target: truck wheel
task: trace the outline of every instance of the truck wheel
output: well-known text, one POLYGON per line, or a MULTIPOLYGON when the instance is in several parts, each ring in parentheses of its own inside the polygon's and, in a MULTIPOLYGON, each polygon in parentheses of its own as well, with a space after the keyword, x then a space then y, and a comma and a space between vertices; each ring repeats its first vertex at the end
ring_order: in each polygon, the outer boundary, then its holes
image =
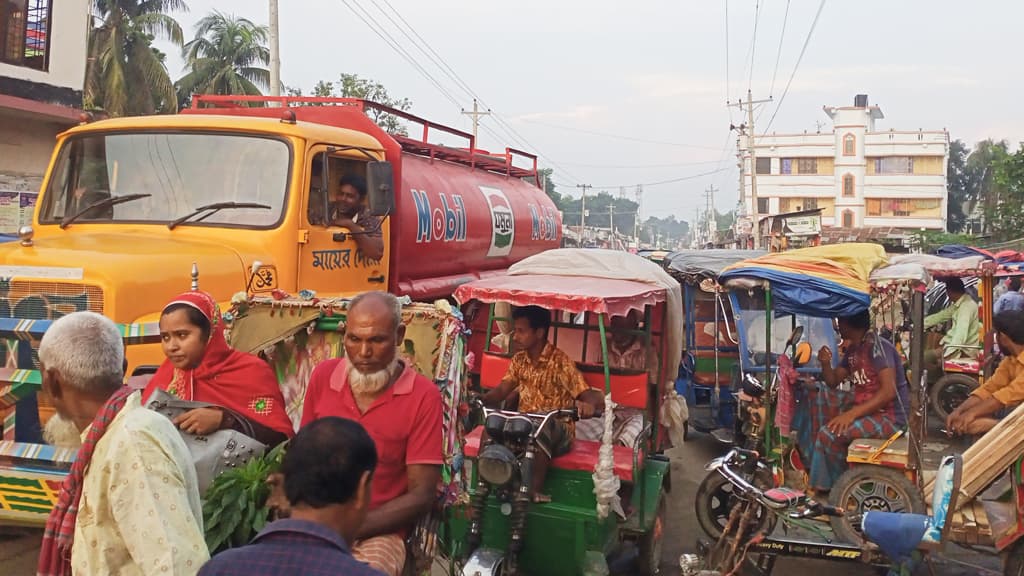
POLYGON ((639 541, 639 555, 638 559, 639 575, 644 576, 654 576, 659 574, 663 543, 667 508, 667 501, 663 491, 658 500, 655 518, 650 531, 644 534, 639 541))
POLYGON ((1017 539, 1003 554, 1003 572, 1004 576, 1024 576, 1024 539, 1017 539))
POLYGON ((963 403, 978 386, 978 380, 965 374, 947 374, 933 384, 929 392, 930 405, 938 417, 940 422, 944 425, 950 413, 963 403))
MULTIPOLYGON (((737 503, 737 498, 733 493, 734 486, 720 474, 716 471, 711 471, 699 486, 695 500, 696 517, 701 528, 712 541, 717 541, 723 531, 728 520, 729 512, 737 503)), ((776 516, 762 507, 758 512, 757 519, 757 525, 750 533, 762 530, 769 535, 774 527, 776 516)), ((768 473, 758 473, 755 479, 755 485, 763 489, 767 489, 773 486, 773 480, 768 473)))
POLYGON ((915 485, 900 471, 878 465, 855 465, 842 474, 836 481, 830 492, 830 504, 846 510, 848 515, 842 518, 834 517, 830 518, 831 526, 837 541, 858 545, 864 542, 859 523, 855 526, 848 517, 852 514, 860 515, 868 511, 879 511, 924 514, 926 510, 924 499, 915 485))

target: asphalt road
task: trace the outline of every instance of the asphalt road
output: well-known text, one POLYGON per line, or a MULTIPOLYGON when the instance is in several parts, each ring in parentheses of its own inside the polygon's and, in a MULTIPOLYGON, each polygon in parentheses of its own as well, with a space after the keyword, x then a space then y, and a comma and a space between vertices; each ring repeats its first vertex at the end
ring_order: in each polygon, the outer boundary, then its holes
MULTIPOLYGON (((673 487, 670 498, 665 540, 663 548, 662 574, 675 576, 680 573, 678 559, 681 554, 695 552, 697 539, 704 537, 694 517, 694 500, 697 488, 705 474, 702 465, 722 452, 721 446, 708 436, 693 432, 687 444, 671 450, 673 487)), ((0 572, 6 576, 30 576, 35 574, 41 530, 0 530, 0 572)), ((949 546, 945 555, 933 561, 935 576, 961 576, 998 573, 999 563, 997 559, 949 546), (964 565, 957 562, 967 562, 971 565, 964 565)), ((776 575, 824 573, 834 576, 872 575, 874 571, 865 566, 799 559, 783 559, 776 563, 775 571, 776 575)))

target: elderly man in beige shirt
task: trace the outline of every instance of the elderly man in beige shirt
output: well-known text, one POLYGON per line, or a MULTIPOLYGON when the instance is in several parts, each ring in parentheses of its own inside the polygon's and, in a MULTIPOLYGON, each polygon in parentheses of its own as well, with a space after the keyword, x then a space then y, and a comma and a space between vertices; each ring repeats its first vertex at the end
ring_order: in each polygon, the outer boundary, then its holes
POLYGON ((81 446, 46 526, 38 571, 38 575, 95 575, 99 574, 193 576, 210 557, 203 536, 201 505, 197 479, 188 448, 169 419, 140 405, 140 393, 123 386, 123 343, 117 327, 106 317, 89 312, 76 312, 54 322, 40 341, 39 356, 43 390, 51 397, 59 419, 72 423, 81 436, 81 446))

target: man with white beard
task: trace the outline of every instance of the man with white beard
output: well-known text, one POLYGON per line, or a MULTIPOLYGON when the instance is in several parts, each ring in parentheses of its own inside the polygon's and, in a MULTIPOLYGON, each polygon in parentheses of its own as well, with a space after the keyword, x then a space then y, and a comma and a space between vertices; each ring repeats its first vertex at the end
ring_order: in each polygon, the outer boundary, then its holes
POLYGON ((405 327, 401 319, 401 305, 393 295, 379 291, 360 294, 349 303, 344 340, 345 358, 328 360, 318 365, 311 375, 304 403, 302 426, 327 415, 352 419, 362 424, 376 444, 378 463, 374 475, 370 509, 351 551, 355 557, 390 575, 400 575, 405 562, 405 537, 419 519, 428 513, 436 500, 442 462, 442 403, 440 393, 435 385, 399 359, 399 347, 404 341, 405 327))

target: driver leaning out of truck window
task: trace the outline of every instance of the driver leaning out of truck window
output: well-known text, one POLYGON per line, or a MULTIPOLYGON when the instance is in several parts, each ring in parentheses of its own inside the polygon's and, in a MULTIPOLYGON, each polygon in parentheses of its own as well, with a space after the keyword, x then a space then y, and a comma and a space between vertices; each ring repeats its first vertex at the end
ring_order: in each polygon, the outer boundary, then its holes
MULTIPOLYGON (((519 412, 542 413, 576 406, 582 419, 591 417, 605 408, 602 393, 588 387, 574 362, 561 350, 547 340, 552 317, 549 311, 537 306, 516 307, 512 313, 513 324, 512 341, 518 351, 512 358, 507 372, 500 384, 483 397, 484 404, 495 408, 514 391, 519 390, 519 412)), ((541 493, 550 459, 569 452, 575 435, 574 423, 551 417, 537 436, 538 448, 532 481, 535 502, 550 502, 550 497, 541 493)))
POLYGON ((946 428, 949 434, 981 435, 994 427, 998 422, 998 415, 1008 407, 1015 406, 1024 401, 1024 311, 1016 310, 1008 310, 997 314, 993 320, 999 347, 1004 357, 996 371, 982 386, 973 391, 969 398, 957 407, 947 418, 946 428))
POLYGON ((883 439, 889 437, 905 425, 909 394, 903 363, 894 345, 871 330, 871 320, 868 310, 854 315, 837 318, 837 329, 845 345, 842 357, 834 369, 831 347, 822 347, 818 354, 824 381, 808 392, 808 401, 803 404, 810 413, 803 413, 799 426, 799 444, 805 455, 810 453, 810 487, 820 493, 828 492, 837 478, 845 471, 847 449, 853 440, 870 438, 883 439), (839 389, 839 384, 845 381, 851 383, 851 391, 839 389))
MULTIPOLYGON (((608 342, 607 350, 609 367, 615 369, 648 371, 651 382, 656 382, 658 362, 657 355, 652 348, 645 346, 644 340, 636 334, 640 323, 640 312, 632 309, 627 316, 612 316, 610 323, 610 332, 607 336, 608 342)), ((642 411, 634 408, 616 407, 614 411, 613 436, 616 442, 628 447, 633 447, 644 426, 642 411)), ((578 422, 576 428, 577 438, 592 441, 601 441, 604 430, 604 418, 592 418, 578 422)), ((604 366, 600 346, 596 346, 596 356, 590 361, 600 366, 604 366)))
POLYGON ((355 174, 347 174, 342 177, 333 199, 329 206, 330 225, 348 228, 365 258, 378 261, 383 255, 383 239, 381 229, 381 218, 371 214, 366 204, 367 194, 367 185, 365 179, 355 174))

